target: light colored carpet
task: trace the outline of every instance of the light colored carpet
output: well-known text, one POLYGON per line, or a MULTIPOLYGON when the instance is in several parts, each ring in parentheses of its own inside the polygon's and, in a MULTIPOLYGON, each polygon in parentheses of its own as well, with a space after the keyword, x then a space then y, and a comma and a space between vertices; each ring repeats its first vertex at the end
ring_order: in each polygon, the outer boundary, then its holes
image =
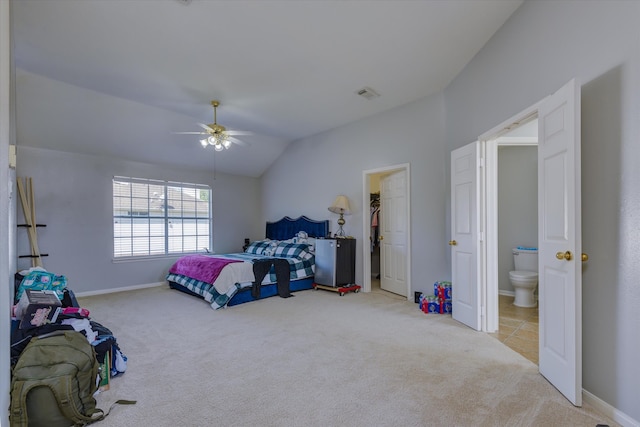
POLYGON ((136 291, 82 298, 79 303, 90 310, 92 319, 111 329, 129 360, 126 374, 112 379, 110 390, 98 395, 98 406, 106 410, 117 399, 137 399, 136 406, 116 406, 100 426, 487 426, 594 426, 599 423, 617 425, 588 407, 575 408, 537 372, 537 366, 484 333, 475 332, 444 315, 424 315, 415 304, 376 293, 339 295, 322 290, 297 292, 291 299, 274 297, 213 312, 206 302, 164 286, 136 291))

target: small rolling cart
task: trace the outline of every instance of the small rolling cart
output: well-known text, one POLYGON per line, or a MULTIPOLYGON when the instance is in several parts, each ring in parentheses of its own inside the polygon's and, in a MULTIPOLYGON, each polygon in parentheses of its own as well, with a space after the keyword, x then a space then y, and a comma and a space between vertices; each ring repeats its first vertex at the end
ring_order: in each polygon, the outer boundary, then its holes
POLYGON ((358 293, 362 286, 353 284, 354 285, 347 285, 335 287, 324 285, 313 283, 313 287, 315 290, 320 289, 327 290, 339 293, 340 297, 349 292, 358 293))

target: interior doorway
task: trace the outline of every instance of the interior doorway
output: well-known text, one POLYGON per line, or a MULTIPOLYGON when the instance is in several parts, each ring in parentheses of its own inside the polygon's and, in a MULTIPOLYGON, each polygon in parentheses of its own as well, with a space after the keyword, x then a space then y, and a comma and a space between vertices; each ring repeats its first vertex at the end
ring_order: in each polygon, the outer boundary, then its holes
POLYGON ((496 150, 485 150, 497 146, 493 141, 534 118, 538 119, 537 179, 538 219, 538 254, 539 372, 577 407, 582 403, 582 263, 588 259, 588 255, 582 253, 581 226, 580 107, 580 86, 573 78, 554 93, 482 135, 475 141, 451 152, 451 226, 452 282, 457 285, 452 301, 454 319, 474 329, 492 333, 498 329, 498 269, 495 262, 486 261, 498 259, 497 192, 488 190, 496 185, 496 150))
POLYGON ((381 266, 380 251, 380 222, 381 216, 380 183, 383 173, 378 174, 371 174, 369 177, 370 188, 369 189, 369 221, 371 225, 371 230, 370 241, 366 244, 370 244, 370 251, 371 265, 370 274, 372 286, 372 291, 380 289, 381 266))
MULTIPOLYGON (((494 188, 487 188, 488 192, 496 195, 497 208, 495 212, 496 218, 488 219, 497 225, 497 251, 489 255, 487 260, 498 273, 497 280, 488 285, 495 286, 498 297, 498 330, 491 335, 532 362, 538 364, 539 327, 537 299, 537 283, 531 291, 533 295, 532 300, 522 301, 522 289, 517 302, 515 296, 516 291, 512 282, 510 272, 516 270, 515 261, 520 248, 534 249, 537 256, 538 223, 537 216, 537 164, 538 122, 536 116, 500 137, 487 143, 487 152, 497 157, 489 165, 495 165, 495 173, 494 188)), ((538 273, 536 262, 535 273, 538 273)))
MULTIPOLYGON (((491 130, 479 138, 489 146, 494 145, 488 143, 535 118, 538 122, 537 166, 538 170, 538 237, 537 248, 539 336, 538 341, 538 371, 572 403, 576 406, 582 405, 582 263, 589 258, 582 251, 581 174, 580 159, 580 85, 574 78, 559 89, 536 104, 491 130)), ((498 302, 499 298, 494 285, 499 273, 495 262, 486 262, 487 272, 484 283, 486 321, 483 330, 493 332, 497 329, 498 302)), ((496 209, 496 193, 486 192, 487 207, 486 237, 487 259, 497 259, 498 235, 496 209)), ((486 160, 487 188, 495 184, 496 158, 488 153, 486 160)))
POLYGON ((363 196, 362 205, 365 212, 369 207, 369 215, 363 214, 363 292, 369 292, 373 291, 372 284, 380 280, 380 289, 384 290, 390 283, 392 287, 392 293, 412 301, 411 292, 411 282, 410 205, 410 167, 408 163, 363 171, 363 196), (372 226, 377 218, 377 230, 372 226), (377 199, 380 205, 371 202, 377 199), (377 206, 378 212, 373 211, 377 206), (376 279, 379 274, 381 279, 376 279), (378 216, 374 217, 375 212, 378 216))

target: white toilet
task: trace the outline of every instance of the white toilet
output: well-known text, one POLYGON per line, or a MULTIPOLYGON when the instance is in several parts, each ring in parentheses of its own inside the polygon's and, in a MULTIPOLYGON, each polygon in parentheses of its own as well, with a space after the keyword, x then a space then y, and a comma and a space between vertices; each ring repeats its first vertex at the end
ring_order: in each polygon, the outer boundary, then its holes
POLYGON ((511 283, 515 291, 515 298, 513 304, 520 307, 536 307, 536 298, 534 294, 538 281, 538 253, 537 248, 518 247, 512 250, 515 266, 515 271, 510 271, 509 274, 511 283))

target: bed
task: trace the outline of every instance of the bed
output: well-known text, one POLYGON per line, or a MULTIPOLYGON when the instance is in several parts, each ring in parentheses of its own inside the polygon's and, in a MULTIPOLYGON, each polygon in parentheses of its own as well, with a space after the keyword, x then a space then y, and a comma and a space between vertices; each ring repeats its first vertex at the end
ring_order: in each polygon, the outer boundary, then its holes
POLYGON ((186 255, 178 259, 171 267, 166 277, 168 284, 172 288, 203 299, 215 310, 277 295, 283 296, 283 285, 291 292, 312 289, 315 266, 315 239, 327 237, 329 230, 329 220, 318 221, 302 216, 295 219, 284 217, 278 221, 266 223, 265 239, 251 242, 242 253, 223 254, 219 255, 201 254, 186 255), (271 266, 259 286, 254 286, 256 262, 271 266), (288 265, 289 275, 287 284, 283 284, 282 275, 286 268, 285 260, 288 265))

